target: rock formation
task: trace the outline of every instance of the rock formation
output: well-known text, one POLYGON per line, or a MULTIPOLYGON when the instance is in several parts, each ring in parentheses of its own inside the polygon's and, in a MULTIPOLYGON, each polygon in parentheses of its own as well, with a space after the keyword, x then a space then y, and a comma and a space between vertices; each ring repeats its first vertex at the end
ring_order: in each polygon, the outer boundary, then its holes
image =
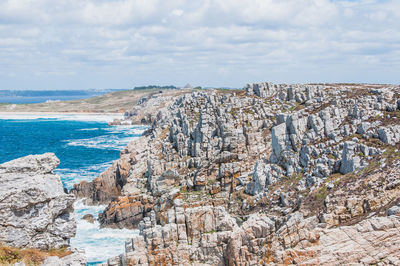
POLYGON ((56 256, 51 256, 46 258, 41 264, 41 266, 82 266, 86 265, 86 258, 85 253, 78 250, 73 249, 71 254, 60 258, 56 256))
POLYGON ((65 193, 59 177, 51 172, 58 166, 59 162, 58 158, 52 153, 46 153, 41 155, 32 155, 10 161, 0 165, 0 242, 10 246, 46 249, 63 247, 69 245, 69 239, 75 235, 76 227, 73 210, 74 195, 65 193))
MULTIPOLYGON (((379 262, 397 264, 400 257, 398 244, 400 189, 400 86, 354 84, 316 84, 296 85, 259 83, 246 85, 245 90, 204 90, 169 98, 163 108, 151 110, 151 126, 142 137, 131 142, 121 153, 121 157, 102 175, 92 182, 76 185, 73 191, 77 196, 89 198, 92 203, 109 203, 100 218, 102 226, 139 228, 140 236, 126 242, 126 253, 108 261, 108 265, 167 264, 251 265, 261 263, 290 264, 375 263, 379 262)), ((137 121, 134 111, 126 119, 137 121)))

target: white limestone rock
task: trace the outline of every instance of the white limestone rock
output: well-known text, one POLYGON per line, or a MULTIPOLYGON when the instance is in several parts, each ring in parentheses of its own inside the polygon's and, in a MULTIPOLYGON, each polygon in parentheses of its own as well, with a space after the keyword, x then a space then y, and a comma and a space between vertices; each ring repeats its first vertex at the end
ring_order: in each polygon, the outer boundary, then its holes
POLYGON ((361 160, 360 157, 359 157, 355 155, 355 151, 356 143, 352 141, 348 141, 344 143, 342 155, 342 159, 340 169, 341 174, 346 174, 354 171, 360 167, 361 160))
POLYGON ((74 195, 65 193, 59 177, 52 172, 59 165, 59 159, 52 153, 47 153, 40 155, 31 155, 10 161, 0 165, 0 242, 10 246, 46 249, 63 247, 69 245, 69 239, 75 235, 76 227, 73 210, 74 195))

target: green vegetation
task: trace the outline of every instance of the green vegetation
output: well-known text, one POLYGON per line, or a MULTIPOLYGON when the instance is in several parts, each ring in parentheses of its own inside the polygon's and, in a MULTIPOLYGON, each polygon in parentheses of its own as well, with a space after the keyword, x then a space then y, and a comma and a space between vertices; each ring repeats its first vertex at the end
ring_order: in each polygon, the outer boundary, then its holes
POLYGON ((182 188, 181 187, 180 192, 183 196, 184 203, 185 202, 200 202, 204 200, 208 200, 208 199, 212 198, 212 195, 210 193, 203 190, 196 191, 194 190, 187 190, 186 188, 182 188))
POLYGON ((216 183, 218 181, 215 179, 211 179, 207 181, 207 185, 212 185, 216 183))
POLYGON ((329 194, 328 189, 326 185, 325 185, 321 187, 316 191, 316 193, 314 195, 315 199, 320 201, 321 200, 325 200, 325 199, 328 195, 329 194))

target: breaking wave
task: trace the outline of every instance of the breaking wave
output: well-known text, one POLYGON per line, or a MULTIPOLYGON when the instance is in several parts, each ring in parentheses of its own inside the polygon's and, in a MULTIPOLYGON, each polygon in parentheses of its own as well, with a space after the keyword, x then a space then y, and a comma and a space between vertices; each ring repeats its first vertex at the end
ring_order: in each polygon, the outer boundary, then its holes
POLYGON ((138 234, 138 230, 119 229, 101 228, 99 222, 95 221, 93 224, 82 219, 83 215, 90 214, 95 218, 103 211, 106 206, 105 205, 95 206, 89 206, 84 204, 82 199, 74 203, 74 205, 77 222, 77 232, 75 238, 71 239, 72 247, 84 249, 89 262, 92 264, 99 263, 106 261, 107 259, 120 254, 124 252, 125 242, 126 239, 131 238, 138 234))

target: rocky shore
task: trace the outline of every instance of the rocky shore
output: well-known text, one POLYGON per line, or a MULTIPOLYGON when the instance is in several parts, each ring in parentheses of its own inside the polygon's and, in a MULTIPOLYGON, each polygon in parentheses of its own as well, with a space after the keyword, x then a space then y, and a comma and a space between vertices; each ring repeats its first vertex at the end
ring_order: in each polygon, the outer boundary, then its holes
MULTIPOLYGON (((139 121, 151 125, 142 137, 131 142, 121 153, 121 157, 104 173, 92 182, 78 184, 72 191, 79 197, 88 198, 92 204, 109 204, 99 219, 103 227, 126 228, 139 228, 140 235, 126 242, 126 253, 108 260, 108 265, 187 264, 218 265, 292 264, 398 264, 400 256, 399 218, 400 188, 400 86, 355 84, 314 84, 296 85, 260 83, 246 85, 245 90, 204 90, 166 98, 162 106, 156 108, 152 99, 141 102, 132 111, 126 113, 126 121, 139 121)), ((156 101, 163 102, 161 95, 156 101)))
POLYGON ((48 251, 56 249, 67 248, 69 255, 62 258, 54 257, 50 257, 44 260, 42 265, 86 265, 86 259, 84 253, 74 249, 69 246, 70 238, 75 237, 76 227, 73 210, 74 195, 65 193, 59 177, 52 172, 59 164, 59 160, 52 152, 40 155, 32 155, 10 161, 0 165, 0 243, 5 246, 36 249, 48 251))

